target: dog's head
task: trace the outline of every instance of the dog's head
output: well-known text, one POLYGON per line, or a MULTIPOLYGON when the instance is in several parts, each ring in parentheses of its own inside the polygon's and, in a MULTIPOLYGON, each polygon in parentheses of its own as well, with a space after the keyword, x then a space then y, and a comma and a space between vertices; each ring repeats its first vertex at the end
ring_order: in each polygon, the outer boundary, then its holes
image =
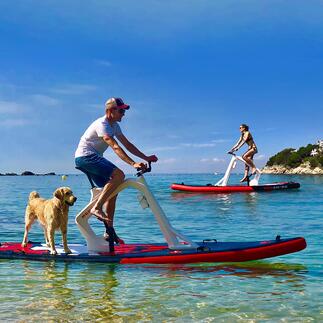
POLYGON ((61 188, 57 188, 53 195, 60 200, 70 206, 72 206, 75 202, 77 199, 73 194, 72 190, 68 187, 59 187, 61 188))

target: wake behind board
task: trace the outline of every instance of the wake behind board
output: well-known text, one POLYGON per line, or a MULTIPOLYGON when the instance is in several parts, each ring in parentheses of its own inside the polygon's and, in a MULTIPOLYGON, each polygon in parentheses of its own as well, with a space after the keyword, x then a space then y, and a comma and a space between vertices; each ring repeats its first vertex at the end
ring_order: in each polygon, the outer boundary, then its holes
POLYGON ((211 262, 241 262, 261 259, 279 256, 299 251, 306 248, 306 243, 305 239, 301 237, 282 239, 279 236, 274 240, 251 242, 218 242, 215 240, 209 241, 205 240, 198 244, 200 248, 193 250, 170 250, 166 244, 125 244, 115 246, 115 253, 102 252, 95 254, 89 254, 85 245, 75 244, 69 244, 72 254, 65 254, 63 250, 62 246, 57 246, 58 255, 50 255, 48 248, 40 243, 29 242, 27 246, 23 248, 20 243, 10 242, 5 242, 0 244, 0 259, 15 259, 28 260, 49 261, 53 260, 57 261, 72 262, 78 261, 108 263, 135 264, 147 263, 164 264, 211 262))
POLYGON ((205 185, 187 185, 183 183, 179 184, 180 183, 174 183, 171 185, 171 189, 180 191, 202 193, 223 193, 246 192, 267 192, 279 190, 296 189, 300 187, 300 184, 295 182, 281 182, 275 183, 260 185, 250 186, 243 185, 221 186, 216 186, 211 184, 205 185))

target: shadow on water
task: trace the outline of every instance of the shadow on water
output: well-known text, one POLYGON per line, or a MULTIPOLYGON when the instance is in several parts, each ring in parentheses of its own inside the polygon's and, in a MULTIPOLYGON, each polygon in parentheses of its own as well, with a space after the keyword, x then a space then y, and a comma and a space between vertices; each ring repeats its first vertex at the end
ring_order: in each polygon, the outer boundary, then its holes
POLYGON ((58 321, 66 319, 68 316, 71 321, 78 320, 94 320, 105 317, 108 318, 117 318, 116 314, 118 305, 117 300, 114 294, 114 289, 118 287, 119 283, 115 276, 115 265, 99 266, 96 264, 77 264, 49 262, 36 262, 25 261, 13 264, 22 274, 20 291, 24 296, 24 306, 17 306, 15 315, 33 320, 41 317, 43 321, 51 320, 55 317, 58 321), (78 313, 74 318, 71 312, 78 313))
MULTIPOLYGON (((233 194, 222 194, 204 193, 184 192, 171 192, 171 198, 176 201, 181 201, 179 200, 194 198, 198 198, 202 200, 212 200, 216 199, 216 200, 220 198, 225 199, 230 199, 230 196, 233 194)), ((249 194, 247 193, 241 193, 244 194, 249 194)))
POLYGON ((258 193, 254 192, 233 193, 223 193, 219 194, 219 193, 215 194, 209 193, 201 193, 179 192, 172 192, 171 195, 172 200, 177 201, 194 200, 194 201, 198 200, 203 201, 223 201, 221 202, 230 204, 236 200, 237 200, 237 197, 244 199, 246 199, 246 201, 251 201, 256 202, 258 193))
POLYGON ((256 215, 260 212, 263 204, 271 203, 271 201, 275 201, 276 205, 279 201, 290 202, 295 200, 295 194, 300 194, 300 190, 275 190, 277 191, 263 192, 246 192, 224 193, 219 194, 186 192, 174 192, 170 193, 172 202, 179 203, 183 205, 192 205, 195 203, 203 204, 205 210, 210 210, 212 209, 217 212, 231 213, 236 212, 244 212, 245 214, 256 215))
MULTIPOLYGON (((147 270, 152 270, 158 274, 168 276, 177 275, 189 277, 192 274, 197 274, 201 273, 206 274, 213 274, 211 275, 207 275, 205 279, 213 278, 218 276, 222 277, 226 275, 239 276, 254 278, 260 277, 264 275, 273 276, 297 277, 301 278, 308 273, 307 267, 301 264, 271 263, 263 261, 253 261, 255 262, 233 263, 222 263, 217 265, 213 264, 171 264, 163 265, 147 264, 140 266, 147 270)), ((126 265, 130 268, 134 266, 126 265)))
MULTIPOLYGON (((235 262, 233 263, 221 263, 217 264, 213 263, 179 264, 117 264, 82 262, 77 262, 73 263, 69 262, 41 261, 19 260, 14 260, 0 259, 0 264, 4 265, 9 264, 13 267, 17 267, 21 266, 26 277, 35 275, 37 268, 37 273, 45 279, 62 278, 63 280, 68 278, 69 271, 77 270, 79 277, 88 278, 87 274, 91 274, 91 276, 97 272, 104 275, 107 278, 113 278, 114 273, 122 268, 141 271, 144 270, 166 272, 193 273, 197 272, 212 273, 223 272, 231 275, 250 274, 251 277, 264 274, 281 275, 289 274, 302 275, 308 273, 307 266, 302 264, 294 263, 279 263, 263 261, 235 262)), ((111 285, 112 288, 117 285, 111 285)))
POLYGON ((284 284, 298 290, 303 289, 304 280, 308 271, 306 266, 299 264, 273 263, 262 261, 239 263, 212 264, 172 265, 156 265, 152 264, 138 265, 105 264, 95 263, 68 263, 17 261, 0 260, 1 267, 7 269, 8 276, 5 280, 2 272, 0 284, 2 291, 6 286, 9 280, 15 280, 15 291, 3 291, 9 293, 8 301, 10 304, 15 303, 15 314, 2 312, 0 318, 9 320, 16 316, 31 321, 41 318, 44 322, 52 319, 63 320, 68 316, 69 320, 92 321, 105 319, 122 320, 134 320, 149 319, 148 314, 143 309, 147 306, 158 307, 160 302, 166 297, 174 297, 173 293, 202 297, 209 297, 207 292, 198 291, 201 283, 212 291, 220 283, 226 285, 225 281, 233 279, 245 280, 260 279, 270 279, 280 284, 284 284), (11 272, 17 273, 10 277, 11 272), (162 288, 163 292, 159 293, 162 288))
POLYGON ((172 192, 171 195, 172 200, 176 202, 189 203, 194 203, 198 202, 205 203, 207 202, 214 203, 220 208, 223 207, 227 210, 235 204, 239 203, 245 203, 247 209, 249 207, 253 209, 258 206, 257 205, 261 196, 259 196, 257 192, 245 192, 241 193, 241 192, 230 194, 232 193, 211 194, 213 193, 199 193, 177 192, 172 192))

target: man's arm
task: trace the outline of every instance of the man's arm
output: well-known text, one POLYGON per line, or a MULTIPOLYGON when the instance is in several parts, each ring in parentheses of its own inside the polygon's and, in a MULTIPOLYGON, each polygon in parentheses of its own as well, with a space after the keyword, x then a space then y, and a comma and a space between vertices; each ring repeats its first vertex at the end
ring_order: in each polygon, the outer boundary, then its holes
POLYGON ((134 155, 148 162, 150 161, 152 162, 156 162, 158 159, 155 155, 147 156, 143 153, 133 144, 122 134, 121 134, 117 136, 117 137, 127 150, 134 155))
POLYGON ((130 158, 120 146, 117 141, 113 138, 107 135, 105 135, 104 137, 103 135, 103 140, 110 146, 120 159, 121 159, 128 164, 136 168, 142 168, 143 166, 143 164, 141 163, 137 163, 130 158))

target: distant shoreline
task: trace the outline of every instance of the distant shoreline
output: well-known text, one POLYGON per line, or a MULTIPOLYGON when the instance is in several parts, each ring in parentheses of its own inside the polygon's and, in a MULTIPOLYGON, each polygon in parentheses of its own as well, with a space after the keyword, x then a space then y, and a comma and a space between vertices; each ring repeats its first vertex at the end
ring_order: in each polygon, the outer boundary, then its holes
POLYGON ((303 164, 295 168, 289 168, 281 165, 265 166, 261 171, 262 174, 271 174, 298 175, 323 175, 323 169, 319 167, 312 168, 307 164, 303 164))
POLYGON ((262 169, 262 173, 267 174, 286 174, 309 175, 323 175, 323 140, 318 140, 316 144, 309 144, 304 147, 300 147, 299 149, 289 148, 284 149, 273 156, 267 161, 266 166, 262 169))
MULTIPOLYGON (((261 169, 261 174, 267 175, 265 174, 272 175, 312 175, 312 176, 316 175, 320 176, 323 175, 323 170, 313 172, 313 169, 309 172, 298 172, 293 169, 286 169, 282 170, 281 168, 271 167, 266 166, 261 169)), ((0 177, 25 177, 56 176, 81 176, 85 175, 81 173, 75 173, 45 174, 23 175, 15 173, 0 173, 0 177)), ((204 173, 161 173, 145 174, 145 176, 161 176, 159 175, 168 176, 172 176, 181 175, 179 176, 188 175, 204 175, 223 176, 225 172, 216 174, 206 172, 204 173)), ((134 175, 133 173, 125 173, 126 177, 130 177, 134 175)), ((232 173, 232 175, 243 175, 242 171, 236 173, 232 173)))
POLYGON ((9 173, 3 173, 5 174, 0 173, 0 176, 56 176, 58 175, 54 172, 51 172, 43 174, 39 174, 28 171, 25 171, 20 174, 14 173, 15 172, 9 173))

